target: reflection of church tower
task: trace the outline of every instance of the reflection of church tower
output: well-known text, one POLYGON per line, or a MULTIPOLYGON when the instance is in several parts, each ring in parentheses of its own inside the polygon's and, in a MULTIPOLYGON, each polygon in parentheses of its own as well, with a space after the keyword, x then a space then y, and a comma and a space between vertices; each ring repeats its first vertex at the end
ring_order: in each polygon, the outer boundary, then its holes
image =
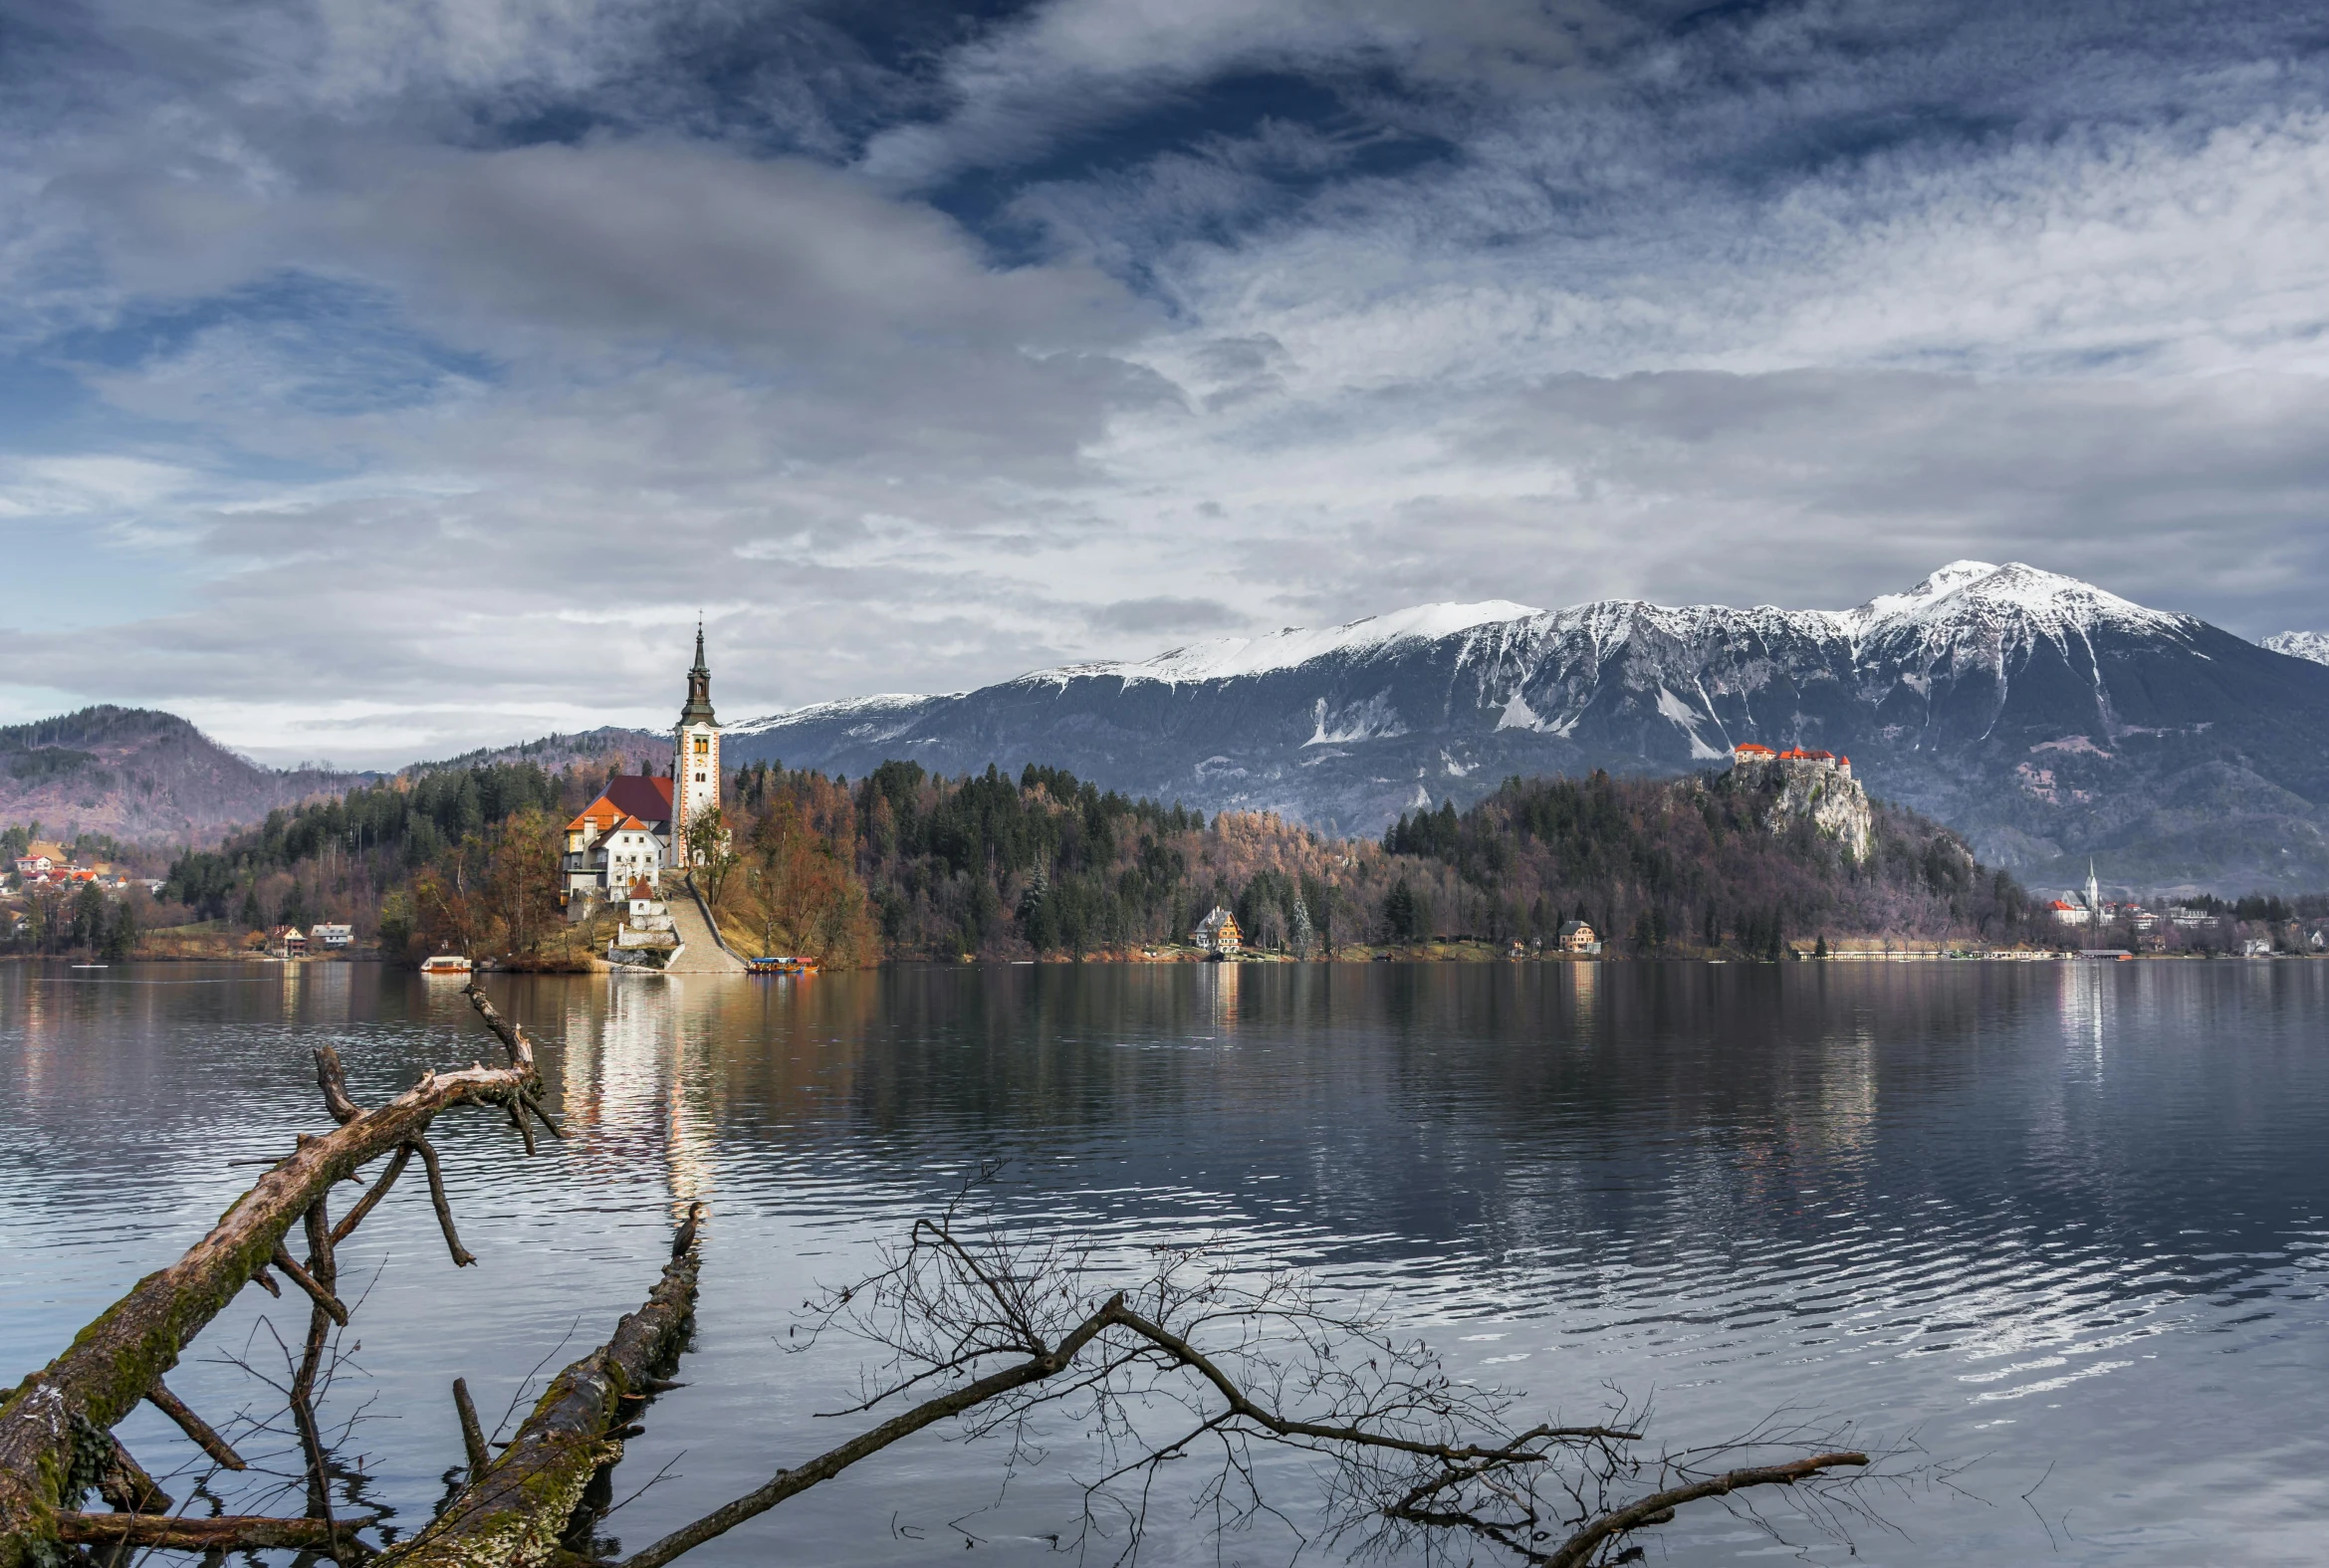
POLYGON ((688 673, 687 700, 675 728, 671 840, 671 856, 674 864, 688 863, 687 830, 689 822, 720 807, 720 732, 709 697, 709 674, 704 651, 703 630, 699 620, 694 667, 688 673))

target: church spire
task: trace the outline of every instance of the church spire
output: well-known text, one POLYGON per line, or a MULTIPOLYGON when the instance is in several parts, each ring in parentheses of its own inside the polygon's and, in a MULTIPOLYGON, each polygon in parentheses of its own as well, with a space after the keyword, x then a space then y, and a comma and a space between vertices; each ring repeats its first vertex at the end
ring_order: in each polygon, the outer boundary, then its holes
POLYGON ((687 676, 687 699, 679 721, 682 726, 693 723, 716 724, 709 695, 710 676, 705 654, 703 625, 699 616, 696 641, 695 661, 687 676))

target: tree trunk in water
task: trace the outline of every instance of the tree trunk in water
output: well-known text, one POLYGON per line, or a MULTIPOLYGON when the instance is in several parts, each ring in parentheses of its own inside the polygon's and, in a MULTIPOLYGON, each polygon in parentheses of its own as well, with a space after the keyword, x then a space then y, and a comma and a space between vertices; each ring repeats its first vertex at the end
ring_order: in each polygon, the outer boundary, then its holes
POLYGON ((699 1259, 692 1250, 672 1260, 642 1307, 621 1319, 610 1341, 560 1372, 505 1452, 482 1467, 440 1516, 408 1542, 382 1555, 378 1568, 530 1568, 556 1557, 593 1478, 622 1456, 622 1433, 653 1391, 655 1378, 678 1354, 695 1294, 699 1259))

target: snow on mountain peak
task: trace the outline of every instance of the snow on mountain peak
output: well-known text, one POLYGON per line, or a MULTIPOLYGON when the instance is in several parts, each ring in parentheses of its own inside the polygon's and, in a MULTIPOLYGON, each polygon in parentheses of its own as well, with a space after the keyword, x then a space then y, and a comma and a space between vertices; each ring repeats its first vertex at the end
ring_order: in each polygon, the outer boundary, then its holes
POLYGON ((1504 599, 1474 603, 1429 603, 1325 628, 1290 628, 1256 638, 1228 638, 1187 645, 1139 662, 1099 662, 1040 672, 1027 679, 1056 679, 1097 675, 1172 683, 1232 678, 1290 668, 1331 654, 1369 651, 1401 641, 1442 639, 1485 625, 1529 618, 1542 611, 1504 599))
POLYGON ((2329 632, 2313 631, 2285 631, 2263 638, 2260 645, 2269 650, 2320 664, 2329 665, 2329 632))
POLYGON ((2100 622, 2114 622, 2151 629, 2168 629, 2182 625, 2183 617, 2141 606, 2081 580, 2016 561, 1998 565, 1970 560, 1953 562, 1934 572, 1905 593, 1879 596, 1837 617, 1838 626, 1859 641, 1916 628, 1923 630, 1969 621, 1988 622, 2005 617, 2025 620, 2036 632, 2057 634, 2088 629, 2100 622))

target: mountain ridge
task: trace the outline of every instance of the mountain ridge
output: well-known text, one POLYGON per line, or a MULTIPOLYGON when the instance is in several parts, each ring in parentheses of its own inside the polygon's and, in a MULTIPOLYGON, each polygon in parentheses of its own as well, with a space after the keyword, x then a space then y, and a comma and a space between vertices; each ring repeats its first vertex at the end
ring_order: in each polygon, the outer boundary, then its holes
POLYGON ((1855 755, 1871 787, 1967 832, 1986 858, 2043 877, 2092 852, 2114 857, 2128 886, 2329 887, 2329 669, 2264 648, 2190 616, 2143 606, 2095 585, 2022 563, 1961 560, 1849 610, 1673 606, 1617 598, 1541 612, 1519 605, 1425 605, 1332 628, 1189 645, 1147 659, 1060 665, 962 693, 830 703, 733 726, 729 755, 859 774, 894 756, 955 773, 1040 761, 1128 791, 1204 806, 1276 810, 1340 831, 1376 832, 1401 810, 1447 798, 1468 805, 1513 773, 1675 774, 1722 763, 1740 741, 1812 746, 1855 755))

